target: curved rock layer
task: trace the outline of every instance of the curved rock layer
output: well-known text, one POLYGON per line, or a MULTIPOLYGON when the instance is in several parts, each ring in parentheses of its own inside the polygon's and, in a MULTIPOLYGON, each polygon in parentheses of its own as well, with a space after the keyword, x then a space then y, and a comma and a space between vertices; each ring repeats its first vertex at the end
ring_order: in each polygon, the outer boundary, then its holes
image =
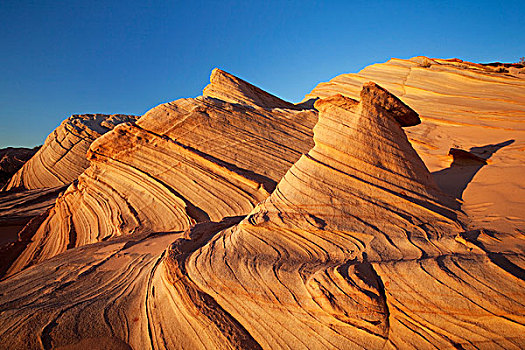
POLYGON ((0 150, 0 188, 4 186, 7 182, 37 151, 39 147, 31 148, 18 148, 8 147, 0 150))
POLYGON ((343 74, 317 86, 305 99, 322 98, 339 93, 352 98, 357 98, 364 82, 372 80, 392 92, 421 114, 422 124, 407 131, 409 139, 430 170, 437 174, 438 182, 448 184, 444 189, 455 195, 464 202, 463 208, 472 220, 471 228, 488 228, 511 233, 525 231, 525 187, 522 179, 525 172, 525 77, 525 69, 510 66, 505 69, 466 62, 457 59, 449 60, 416 57, 408 60, 392 59, 385 63, 371 65, 356 74, 343 74), (481 168, 451 168, 452 157, 446 157, 450 148, 462 148, 488 160, 489 164, 481 168))
POLYGON ((241 337, 247 335, 263 348, 380 348, 386 346, 397 348, 466 347, 521 348, 525 343, 522 333, 525 327, 523 259, 523 241, 502 233, 495 242, 489 234, 463 231, 461 213, 450 207, 454 203, 438 190, 425 166, 406 138, 396 115, 406 115, 410 112, 400 101, 390 110, 376 102, 393 97, 373 84, 364 85, 359 104, 348 98, 337 96, 317 101, 315 107, 320 110, 319 121, 314 130, 315 147, 289 170, 270 197, 239 224, 216 234, 201 248, 191 253, 178 242, 171 247, 163 264, 173 285, 169 290, 174 300, 180 338, 194 339, 192 346, 199 347, 220 332, 226 338, 224 347, 235 347, 241 337), (200 293, 213 301, 214 309, 195 313, 204 297, 196 298, 191 295, 200 293), (222 319, 232 319, 231 326, 235 331, 221 329, 222 319))
POLYGON ((414 118, 413 111, 375 83, 364 86, 360 102, 339 95, 316 102, 320 120, 314 130, 315 146, 292 166, 269 197, 246 216, 198 224, 183 234, 131 235, 75 249, 25 270, 0 283, 0 315, 0 342, 14 349, 27 347, 44 348, 105 346, 112 348, 151 348, 155 349, 196 348, 346 349, 361 348, 524 348, 524 240, 487 231, 464 231, 462 213, 454 209, 455 201, 440 191, 401 128, 405 120, 414 118), (174 238, 174 243, 163 253, 164 248, 174 238))
POLYGON ((38 151, 9 181, 1 190, 48 188, 67 185, 73 181, 89 166, 89 162, 86 158, 87 151, 94 140, 121 123, 135 121, 138 117, 127 115, 84 114, 86 115, 74 115, 63 121, 46 139, 45 143, 38 151))
POLYGON ((0 342, 2 348, 15 349, 50 349, 68 345, 75 349, 131 349, 127 344, 132 344, 135 349, 151 349, 148 330, 151 326, 148 314, 152 311, 147 302, 151 279, 167 246, 182 235, 178 233, 149 236, 145 235, 127 236, 71 250, 61 256, 51 259, 12 277, 0 283, 0 342), (27 323, 19 319, 23 314, 27 323))
POLYGON ((227 216, 246 215, 258 203, 266 198, 291 165, 313 146, 312 129, 317 119, 316 110, 302 110, 263 91, 223 71, 217 69, 212 72, 211 83, 204 90, 209 96, 181 100, 161 105, 147 112, 136 124, 128 123, 120 125, 94 142, 89 151, 90 166, 58 200, 33 237, 31 243, 8 272, 13 273, 33 263, 46 259, 70 248, 104 240, 116 236, 158 231, 175 231, 184 230, 194 223, 211 220, 218 221, 227 216))
POLYGON ((41 222, 40 217, 44 216, 49 209, 52 208, 59 194, 65 190, 65 186, 52 188, 3 192, 0 196, 0 277, 4 276, 8 268, 17 258, 31 240, 31 233, 41 222))

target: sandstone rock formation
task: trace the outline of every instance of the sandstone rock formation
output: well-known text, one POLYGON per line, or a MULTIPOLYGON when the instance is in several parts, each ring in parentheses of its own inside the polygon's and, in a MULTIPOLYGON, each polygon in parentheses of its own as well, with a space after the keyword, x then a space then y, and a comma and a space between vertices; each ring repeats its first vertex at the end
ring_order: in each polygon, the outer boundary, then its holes
POLYGON ((135 121, 137 117, 126 115, 85 114, 87 115, 74 115, 63 121, 47 138, 44 144, 38 151, 10 180, 3 188, 3 190, 48 188, 67 185, 74 181, 90 164, 86 158, 86 153, 91 143, 100 136, 113 128, 119 123, 135 121))
MULTIPOLYGON (((454 59, 448 60, 416 57, 408 60, 392 59, 386 63, 370 65, 357 74, 343 74, 325 83, 320 84, 304 99, 323 98, 339 93, 352 98, 357 98, 364 82, 372 80, 392 92, 420 114, 423 123, 407 131, 409 139, 431 172, 437 172, 450 167, 451 160, 447 155, 450 148, 474 149, 479 154, 490 153, 489 165, 478 171, 468 184, 463 195, 463 209, 469 216, 471 229, 487 228, 512 233, 525 231, 525 188, 522 183, 525 170, 525 76, 525 68, 516 65, 505 67, 509 72, 500 71, 503 65, 487 66, 454 59), (501 145, 499 150, 494 150, 494 145, 501 145)), ((455 179, 448 179, 451 184, 455 179)))
POLYGON ((65 186, 51 188, 3 192, 0 195, 0 278, 4 275, 9 267, 19 256, 31 241, 32 235, 34 231, 42 221, 41 219, 54 204, 59 194, 65 190, 65 186))
POLYGON ((19 148, 7 147, 9 148, 0 149, 0 188, 4 186, 11 177, 22 167, 24 163, 32 157, 37 151, 39 147, 36 147, 32 149, 28 148, 19 148))
POLYGON ((184 233, 134 234, 74 249, 25 270, 0 283, 0 343, 15 348, 91 347, 172 349, 177 348, 313 348, 317 349, 380 348, 524 348, 525 308, 523 301, 525 284, 523 239, 515 235, 485 231, 465 231, 465 218, 453 198, 442 193, 405 135, 402 126, 417 124, 416 114, 400 100, 374 83, 363 86, 359 102, 339 94, 315 102, 320 118, 314 129, 315 145, 286 172, 271 195, 245 216, 197 224, 184 233))
MULTIPOLYGON (((18 239, 18 232, 34 217, 40 214, 53 205, 60 189, 56 188, 42 190, 18 191, 0 192, 0 277, 4 274, 6 265, 16 257, 6 253, 12 249, 5 247, 18 239)), ((9 147, 4 149, 0 149, 0 187, 4 186, 9 179, 37 152, 40 147, 31 148, 15 148, 9 147)))
POLYGON ((14 273, 33 263, 49 258, 70 248, 104 240, 116 236, 148 232, 184 230, 194 223, 211 220, 218 221, 225 217, 247 214, 274 189, 276 184, 295 161, 313 145, 312 130, 318 115, 314 109, 303 110, 225 72, 216 69, 212 72, 210 83, 204 90, 204 96, 167 103, 152 109, 135 123, 123 123, 92 143, 89 152, 90 165, 58 200, 32 238, 31 242, 10 270, 14 273))
MULTIPOLYGON (((5 192, 0 197, 0 232, 4 226, 9 225, 24 225, 32 218, 42 213, 46 210, 53 206, 60 191, 65 190, 65 187, 57 187, 45 189, 39 189, 23 191, 5 192)), ((4 237, 0 234, 0 243, 4 237)))
POLYGON ((453 157, 452 165, 456 164, 463 165, 487 165, 487 160, 476 155, 474 153, 459 149, 451 148, 449 151, 449 155, 453 157))

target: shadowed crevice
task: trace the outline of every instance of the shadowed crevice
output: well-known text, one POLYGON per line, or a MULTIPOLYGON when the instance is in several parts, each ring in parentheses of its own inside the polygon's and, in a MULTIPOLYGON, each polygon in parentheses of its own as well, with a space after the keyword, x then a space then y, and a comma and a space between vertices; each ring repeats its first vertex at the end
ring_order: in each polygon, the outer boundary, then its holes
POLYGON ((436 182, 443 192, 449 194, 458 199, 462 199, 463 193, 468 185, 481 168, 487 165, 487 161, 496 151, 513 143, 514 139, 496 144, 491 144, 484 146, 471 148, 469 152, 453 148, 449 151, 449 155, 453 155, 453 161, 449 168, 443 169, 432 173, 436 182))
POLYGON ((164 261, 168 268, 168 277, 176 291, 187 300, 191 300, 192 305, 199 314, 207 318, 220 334, 221 332, 232 348, 262 349, 259 344, 237 319, 236 319, 228 312, 210 295, 200 289, 188 275, 186 268, 187 259, 197 250, 209 242, 215 235, 223 230, 238 224, 245 216, 236 216, 234 217, 227 217, 218 222, 206 222, 195 225, 188 231, 189 239, 183 238, 178 239, 168 248, 166 257, 164 261))
POLYGON ((484 251, 491 262, 508 273, 521 280, 525 282, 525 270, 519 266, 515 264, 507 258, 505 253, 491 251, 478 239, 481 234, 485 234, 493 239, 497 238, 499 234, 497 231, 479 229, 461 233, 461 237, 470 242, 474 244, 480 248, 484 251))

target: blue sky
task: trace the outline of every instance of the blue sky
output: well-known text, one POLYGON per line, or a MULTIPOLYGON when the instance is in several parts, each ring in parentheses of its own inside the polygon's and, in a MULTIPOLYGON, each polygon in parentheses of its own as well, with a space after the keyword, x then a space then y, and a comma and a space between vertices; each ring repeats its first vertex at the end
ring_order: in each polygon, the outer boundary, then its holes
POLYGON ((208 81, 211 69, 219 67, 251 82, 281 97, 294 102, 299 101, 318 83, 345 72, 355 72, 372 63, 383 62, 392 57, 405 58, 420 55, 444 58, 456 57, 475 62, 501 61, 514 62, 525 55, 524 24, 525 2, 521 1, 375 1, 144 1, 46 1, 4 0, 0 3, 0 119, 0 146, 32 146, 43 143, 46 136, 69 115, 83 113, 124 113, 140 115, 156 105, 183 97, 197 97, 208 81))

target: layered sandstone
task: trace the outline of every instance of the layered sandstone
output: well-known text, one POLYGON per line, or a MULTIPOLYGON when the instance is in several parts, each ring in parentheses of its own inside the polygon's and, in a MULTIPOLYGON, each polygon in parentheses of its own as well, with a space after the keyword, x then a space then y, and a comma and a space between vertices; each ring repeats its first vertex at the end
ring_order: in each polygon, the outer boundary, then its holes
POLYGON ((74 115, 63 121, 46 139, 43 145, 30 160, 23 165, 2 189, 4 190, 48 188, 67 185, 73 181, 89 166, 89 162, 86 158, 87 151, 94 140, 121 123, 135 121, 137 117, 128 115, 84 114, 86 115, 74 115))
POLYGON ((525 321, 523 261, 524 240, 512 235, 487 231, 465 231, 465 218, 454 199, 441 191, 401 128, 418 123, 417 114, 389 92, 373 83, 363 86, 358 101, 339 95, 316 101, 320 119, 314 129, 315 145, 286 172, 270 196, 245 216, 198 224, 185 232, 129 235, 71 250, 19 273, 0 283, 0 316, 0 343, 16 348, 92 347, 173 349, 178 348, 312 348, 319 349, 384 348, 523 348, 525 321))
MULTIPOLYGON (((522 240, 510 235, 464 230, 464 216, 450 197, 440 191, 401 128, 400 117, 414 114, 408 107, 375 84, 364 84, 360 103, 339 95, 317 101, 315 105, 320 112, 319 121, 314 129, 315 147, 289 170, 270 197, 256 208, 237 225, 214 234, 195 234, 192 241, 180 240, 171 246, 162 266, 172 287, 158 277, 152 304, 159 307, 168 304, 163 299, 170 295, 176 330, 169 329, 179 339, 191 339, 190 347, 236 347, 244 342, 264 348, 405 348, 488 347, 521 348, 525 340, 519 335, 525 324, 523 299, 524 283, 522 270, 524 246, 522 240), (384 100, 396 101, 389 110, 384 108, 384 100)), ((158 339, 169 332, 156 326, 153 338, 158 339)), ((166 347, 178 346, 173 340, 166 347)))
POLYGON ((149 111, 135 123, 124 123, 93 142, 88 153, 90 165, 56 202, 53 208, 33 235, 31 242, 9 271, 13 273, 71 248, 123 235, 160 231, 180 231, 199 221, 219 221, 225 217, 247 214, 274 189, 276 184, 295 161, 313 145, 312 130, 318 115, 314 109, 303 110, 225 72, 215 69, 203 96, 179 100, 156 107, 149 111))
POLYGON ((48 210, 53 207, 59 194, 65 190, 65 186, 59 187, 18 191, 2 192, 0 196, 0 277, 4 276, 8 268, 19 256, 31 241, 32 235, 35 230, 41 222, 41 218, 45 216, 48 210))
POLYGON ((525 168, 525 68, 519 65, 482 65, 454 59, 431 59, 424 57, 415 57, 407 60, 393 59, 385 63, 372 65, 355 74, 342 74, 325 83, 320 84, 304 99, 323 98, 339 93, 352 98, 358 98, 363 83, 371 80, 388 89, 420 114, 423 123, 407 131, 409 139, 432 173, 438 173, 440 183, 447 182, 446 190, 463 201, 463 208, 469 215, 472 229, 487 228, 513 233, 525 231, 525 210, 523 176, 525 168), (447 156, 450 148, 460 148, 471 152, 487 160, 489 164, 472 173, 473 168, 447 170, 454 160, 447 156), (444 173, 449 178, 443 179, 444 173))

